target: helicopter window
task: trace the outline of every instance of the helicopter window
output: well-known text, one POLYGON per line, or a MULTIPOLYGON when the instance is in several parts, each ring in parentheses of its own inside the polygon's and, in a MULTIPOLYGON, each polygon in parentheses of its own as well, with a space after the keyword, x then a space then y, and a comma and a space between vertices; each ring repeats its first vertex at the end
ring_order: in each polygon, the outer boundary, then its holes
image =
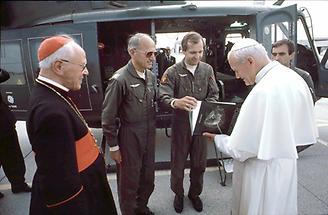
POLYGON ((240 33, 230 33, 226 35, 225 45, 227 45, 230 41, 230 43, 234 43, 240 39, 243 38, 242 34, 240 33))
MULTIPOLYGON (((280 23, 276 23, 264 26, 263 31, 263 44, 267 50, 271 50, 271 46, 273 43, 282 39, 292 39, 291 31, 292 33, 291 27, 291 23, 289 22, 278 22, 280 23)), ((268 51, 269 55, 271 55, 270 53, 272 52, 268 51)))
POLYGON ((156 48, 158 49, 165 48, 169 47, 171 50, 171 55, 175 57, 176 58, 176 62, 180 62, 183 59, 184 55, 182 54, 181 41, 184 36, 187 32, 179 32, 177 33, 157 33, 156 36, 156 48))
MULTIPOLYGON (((158 69, 154 69, 155 73, 158 77, 160 79, 167 68, 178 62, 182 61, 184 57, 184 53, 183 55, 182 50, 181 42, 183 38, 187 33, 188 32, 177 32, 173 33, 157 33, 155 34, 156 40, 156 48, 158 53, 159 53, 157 57, 156 58, 156 68, 158 69)), ((203 38, 204 43, 206 44, 206 39, 207 38, 203 38)), ((205 50, 207 47, 205 44, 205 50)))
POLYGON ((10 76, 10 79, 2 84, 9 85, 25 85, 26 81, 24 73, 22 55, 21 44, 22 40, 9 40, 5 41, 1 41, 1 56, 0 67, 5 70, 9 72, 10 76))
POLYGON ((39 70, 37 55, 37 51, 40 44, 43 39, 44 38, 29 38, 28 41, 29 47, 31 54, 30 56, 31 58, 32 71, 34 71, 33 74, 34 78, 36 78, 38 76, 39 70))

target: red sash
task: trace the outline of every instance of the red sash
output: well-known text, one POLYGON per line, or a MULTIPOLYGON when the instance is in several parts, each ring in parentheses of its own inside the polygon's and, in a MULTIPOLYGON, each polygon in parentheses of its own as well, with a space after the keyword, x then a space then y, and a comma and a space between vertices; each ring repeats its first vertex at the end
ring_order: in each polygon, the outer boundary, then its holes
POLYGON ((74 143, 76 143, 76 152, 78 167, 78 171, 80 172, 84 170, 92 164, 97 158, 99 154, 99 151, 94 139, 89 130, 88 133, 83 137, 74 143))

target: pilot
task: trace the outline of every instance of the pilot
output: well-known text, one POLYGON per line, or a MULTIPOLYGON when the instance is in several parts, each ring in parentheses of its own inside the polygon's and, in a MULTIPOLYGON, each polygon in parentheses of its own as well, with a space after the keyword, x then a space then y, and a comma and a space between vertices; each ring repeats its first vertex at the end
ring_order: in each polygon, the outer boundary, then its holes
POLYGON ((75 104, 68 95, 69 91, 75 91, 80 90, 84 74, 88 75, 87 63, 85 51, 71 38, 65 35, 58 35, 42 40, 38 50, 38 55, 40 71, 30 99, 30 108, 26 125, 28 135, 35 157, 37 168, 33 181, 30 209, 30 215, 65 214, 94 215, 117 214, 110 187, 107 180, 104 160, 97 147, 95 138, 75 104))
MULTIPOLYGON (((292 66, 291 62, 295 55, 295 47, 293 42, 289 40, 285 39, 283 39, 276 42, 272 45, 271 53, 272 55, 272 59, 277 61, 283 65, 288 67, 291 68, 292 66)), ((293 70, 302 77, 307 84, 311 92, 312 97, 314 104, 316 100, 316 98, 314 84, 311 75, 307 72, 299 68, 295 67, 294 66, 293 70)))
POLYGON ((264 47, 253 39, 247 38, 235 43, 228 55, 228 62, 238 78, 243 79, 246 85, 254 85, 242 106, 231 136, 205 133, 203 135, 213 138, 219 150, 234 158, 232 215, 245 214, 297 214, 297 156, 296 145, 306 145, 315 142, 318 135, 314 117, 314 110, 310 91, 302 78, 290 69, 276 62, 270 60, 264 47))
MULTIPOLYGON (((23 156, 20 147, 16 130, 15 126, 16 120, 14 115, 3 101, 0 94, 0 168, 2 164, 4 172, 8 179, 11 184, 11 189, 13 193, 31 192, 31 188, 27 184, 24 177, 26 169, 23 156)), ((9 79, 10 77, 8 72, 0 68, 0 83, 1 83, 9 79)), ((0 199, 4 196, 0 191, 0 199)))
POLYGON ((154 214, 147 206, 150 196, 154 189, 154 172, 155 140, 155 109, 156 87, 156 76, 150 71, 155 61, 155 53, 156 55, 155 43, 149 35, 141 33, 137 33, 128 39, 128 50, 131 60, 123 67, 115 72, 109 82, 106 90, 103 104, 102 121, 103 132, 106 138, 107 143, 110 147, 110 156, 117 163, 118 193, 121 211, 123 215, 139 214, 148 215, 154 214), (118 118, 120 122, 115 121, 118 118))
POLYGON ((190 173, 190 186, 188 196, 195 210, 199 212, 203 210, 203 204, 199 196, 201 194, 203 186, 203 178, 206 166, 207 156, 207 148, 206 139, 201 136, 193 136, 191 133, 189 116, 192 109, 196 106, 197 100, 204 101, 219 101, 219 90, 217 85, 212 67, 208 64, 201 61, 204 49, 204 42, 202 36, 196 32, 189 32, 184 37, 181 43, 183 53, 185 56, 183 60, 168 68, 163 75, 160 85, 160 100, 162 106, 173 109, 171 145, 171 190, 175 193, 174 206, 176 212, 181 213, 183 209, 184 193, 183 184, 185 164, 189 153, 191 166, 190 173))

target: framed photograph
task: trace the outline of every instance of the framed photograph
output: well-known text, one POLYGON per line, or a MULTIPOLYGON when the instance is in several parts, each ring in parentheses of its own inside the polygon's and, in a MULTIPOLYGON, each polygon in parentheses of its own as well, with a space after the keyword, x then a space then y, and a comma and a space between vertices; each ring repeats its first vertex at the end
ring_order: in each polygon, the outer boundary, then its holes
POLYGON ((196 108, 192 111, 191 116, 191 128, 193 132, 193 135, 202 135, 202 133, 207 132, 219 134, 230 134, 232 130, 238 115, 239 111, 238 105, 236 103, 226 102, 215 102, 199 101, 196 108))

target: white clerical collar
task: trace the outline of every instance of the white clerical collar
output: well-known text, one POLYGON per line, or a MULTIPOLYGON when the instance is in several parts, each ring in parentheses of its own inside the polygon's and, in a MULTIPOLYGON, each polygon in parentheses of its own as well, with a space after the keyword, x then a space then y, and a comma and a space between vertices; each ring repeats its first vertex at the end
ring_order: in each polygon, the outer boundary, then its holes
POLYGON ((190 65, 185 62, 186 67, 193 75, 198 65, 190 65))
POLYGON ((40 75, 39 75, 37 79, 38 79, 45 82, 57 87, 67 92, 69 91, 69 89, 62 85, 52 80, 47 78, 40 75))
POLYGON ((258 83, 272 68, 279 64, 277 61, 271 61, 271 62, 264 66, 257 74, 255 79, 255 83, 258 83))
POLYGON ((137 73, 139 77, 142 77, 140 78, 145 79, 145 72, 140 72, 136 70, 137 73))

